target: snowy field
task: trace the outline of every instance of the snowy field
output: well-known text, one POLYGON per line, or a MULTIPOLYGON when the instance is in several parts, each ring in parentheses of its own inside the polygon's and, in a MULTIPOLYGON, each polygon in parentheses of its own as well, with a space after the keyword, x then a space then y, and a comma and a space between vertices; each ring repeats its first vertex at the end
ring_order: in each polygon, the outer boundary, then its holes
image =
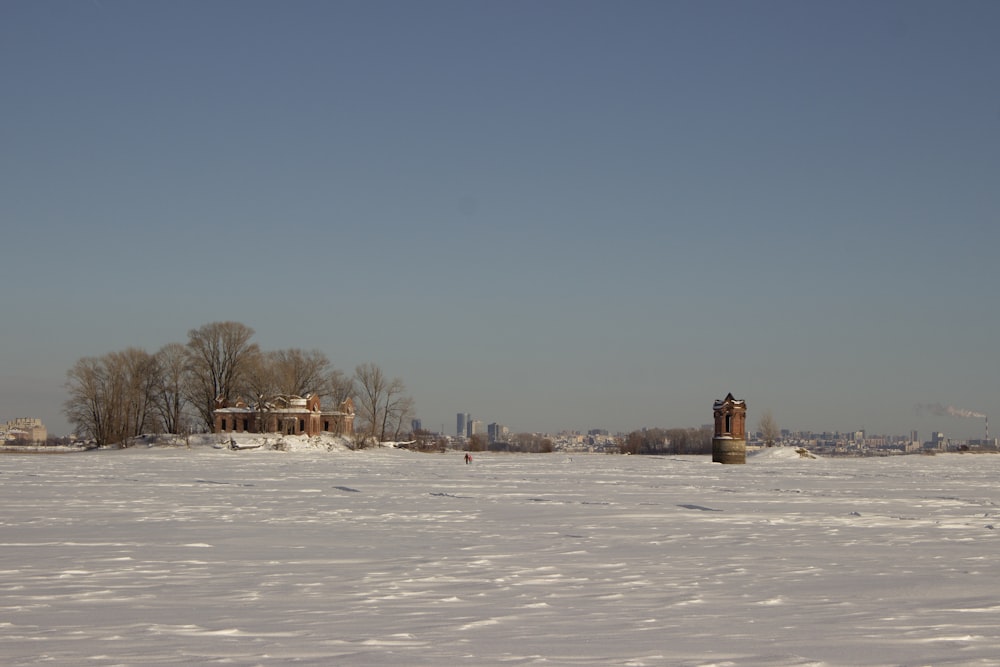
POLYGON ((393 665, 446 667, 460 665, 768 665, 996 665, 1000 659, 1000 489, 1000 456, 959 454, 872 459, 801 459, 789 450, 767 450, 743 466, 721 466, 701 457, 479 454, 466 466, 461 453, 419 454, 402 451, 238 451, 140 446, 135 449, 54 455, 0 455, 0 665, 393 665))

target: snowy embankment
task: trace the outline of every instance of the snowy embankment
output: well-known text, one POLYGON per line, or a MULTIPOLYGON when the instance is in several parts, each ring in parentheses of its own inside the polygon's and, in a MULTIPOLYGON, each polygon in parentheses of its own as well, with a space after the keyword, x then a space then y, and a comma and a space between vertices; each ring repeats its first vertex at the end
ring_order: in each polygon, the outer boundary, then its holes
POLYGON ((326 433, 314 436, 303 436, 275 434, 230 433, 220 434, 195 434, 187 436, 164 434, 140 436, 131 443, 131 447, 148 448, 175 448, 198 449, 205 448, 243 450, 256 450, 294 452, 315 451, 340 451, 352 449, 351 439, 326 433))
POLYGON ((85 451, 89 448, 84 445, 28 445, 4 444, 0 446, 0 453, 42 454, 76 453, 85 451))
POLYGON ((261 449, 234 451, 217 442, 191 446, 144 446, 54 457, 0 457, 0 610, 0 655, 5 665, 411 665, 680 665, 796 666, 801 665, 993 665, 1000 650, 996 572, 999 456, 946 455, 861 459, 808 459, 779 448, 752 456, 744 466, 720 466, 702 457, 477 454, 469 466, 460 453, 421 454, 390 448, 356 451, 298 442, 288 453, 261 449))
POLYGON ((748 459, 757 459, 759 462, 767 460, 814 460, 820 458, 807 449, 800 447, 779 447, 762 448, 747 452, 748 459))

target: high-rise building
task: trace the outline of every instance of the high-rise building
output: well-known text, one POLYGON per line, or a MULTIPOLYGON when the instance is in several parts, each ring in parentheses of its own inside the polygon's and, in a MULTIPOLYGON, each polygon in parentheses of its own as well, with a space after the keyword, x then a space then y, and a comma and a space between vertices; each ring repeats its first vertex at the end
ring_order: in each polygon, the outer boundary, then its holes
POLYGON ((422 430, 422 422, 419 418, 415 418, 411 420, 411 431, 416 432, 422 430))
POLYGON ((459 412, 461 413, 457 413, 456 426, 456 432, 459 437, 462 437, 466 435, 466 413, 459 412))
POLYGON ((48 436, 46 427, 42 423, 40 418, 17 418, 0 425, 0 442, 7 440, 23 440, 36 443, 45 442, 48 436))

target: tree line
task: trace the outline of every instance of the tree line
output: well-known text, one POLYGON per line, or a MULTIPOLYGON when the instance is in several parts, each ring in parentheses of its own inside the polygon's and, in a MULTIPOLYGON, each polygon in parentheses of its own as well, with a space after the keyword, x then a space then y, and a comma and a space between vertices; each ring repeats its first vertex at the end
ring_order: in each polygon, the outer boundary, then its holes
POLYGON ((496 451, 530 453, 550 453, 554 451, 554 446, 551 438, 532 433, 520 433, 514 434, 504 441, 490 442, 485 434, 478 433, 472 435, 466 442, 465 450, 473 452, 496 451))
POLYGON ((620 441, 619 450, 621 454, 643 454, 647 455, 658 454, 693 455, 711 454, 713 433, 711 428, 679 428, 669 429, 653 428, 630 432, 620 441))
MULTIPOLYGON (((483 452, 490 451, 501 452, 550 453, 555 451, 552 440, 547 437, 531 433, 523 433, 515 434, 503 442, 490 442, 485 434, 477 433, 468 438, 464 444, 464 451, 473 452, 483 452)), ((425 429, 419 429, 412 432, 412 441, 404 444, 407 448, 423 452, 444 452, 450 447, 450 440, 441 434, 437 434, 425 429)))
POLYGON ((124 446, 140 434, 154 432, 182 435, 213 430, 216 398, 231 404, 241 397, 257 403, 279 396, 317 394, 324 404, 337 405, 351 397, 356 409, 355 439, 360 444, 398 438, 413 415, 414 403, 400 378, 389 378, 374 362, 359 365, 352 376, 334 367, 322 351, 295 348, 265 352, 253 341, 254 329, 239 322, 211 322, 188 332, 187 344, 169 343, 153 354, 135 346, 98 357, 81 357, 67 373, 65 413, 79 437, 95 441, 98 446, 117 444, 124 446))

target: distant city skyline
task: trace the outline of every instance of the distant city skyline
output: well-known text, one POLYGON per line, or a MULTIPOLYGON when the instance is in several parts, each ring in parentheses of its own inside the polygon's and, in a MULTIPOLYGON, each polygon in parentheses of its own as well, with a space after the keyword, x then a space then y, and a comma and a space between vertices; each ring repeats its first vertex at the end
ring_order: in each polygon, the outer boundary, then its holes
POLYGON ((262 349, 319 349, 346 373, 369 361, 405 381, 422 423, 453 430, 459 409, 523 431, 697 427, 711 420, 711 403, 730 392, 747 401, 750 425, 767 409, 785 429, 943 432, 961 438, 982 437, 983 420, 917 409, 936 404, 987 415, 1000 412, 995 340, 1000 321, 995 292, 1000 231, 1000 2, 770 2, 402 2, 328 3, 9 0, 0 5, 0 69, 6 101, 0 131, 0 215, 4 253, 0 263, 0 419, 37 416, 57 435, 69 430, 62 410, 66 372, 77 360, 137 346, 152 352, 208 322, 233 320, 251 326, 262 349))
MULTIPOLYGON (((778 444, 796 444, 803 438, 815 439, 818 445, 823 445, 823 441, 836 441, 867 444, 877 449, 897 449, 899 444, 905 442, 907 451, 913 451, 910 445, 932 446, 937 448, 954 443, 995 446, 998 441, 997 435, 988 430, 988 418, 984 415, 963 410, 950 406, 936 406, 947 414, 982 419, 984 430, 981 434, 964 437, 935 430, 921 436, 919 431, 874 433, 861 429, 843 429, 823 430, 782 428, 778 444)), ((463 439, 472 435, 471 430, 481 435, 486 435, 491 443, 504 441, 524 431, 512 431, 506 426, 497 422, 490 422, 484 432, 481 420, 465 419, 472 416, 467 413, 458 413, 456 432, 450 433, 445 429, 437 430, 426 428, 420 418, 411 419, 412 431, 426 431, 451 438, 463 439), (480 425, 474 430, 472 424, 480 425)), ((21 438, 43 443, 47 437, 62 438, 70 433, 49 433, 42 419, 35 417, 20 417, 0 424, 0 440, 21 438)), ((595 428, 586 430, 576 429, 563 429, 535 432, 548 436, 598 436, 611 442, 628 432, 611 433, 606 429, 595 428)), ((761 432, 754 426, 748 426, 747 437, 753 441, 761 432)), ((681 428, 702 428, 711 430, 712 424, 704 424, 699 427, 676 427, 681 428)), ((672 428, 671 427, 640 427, 629 431, 640 431, 650 428, 672 428)))

